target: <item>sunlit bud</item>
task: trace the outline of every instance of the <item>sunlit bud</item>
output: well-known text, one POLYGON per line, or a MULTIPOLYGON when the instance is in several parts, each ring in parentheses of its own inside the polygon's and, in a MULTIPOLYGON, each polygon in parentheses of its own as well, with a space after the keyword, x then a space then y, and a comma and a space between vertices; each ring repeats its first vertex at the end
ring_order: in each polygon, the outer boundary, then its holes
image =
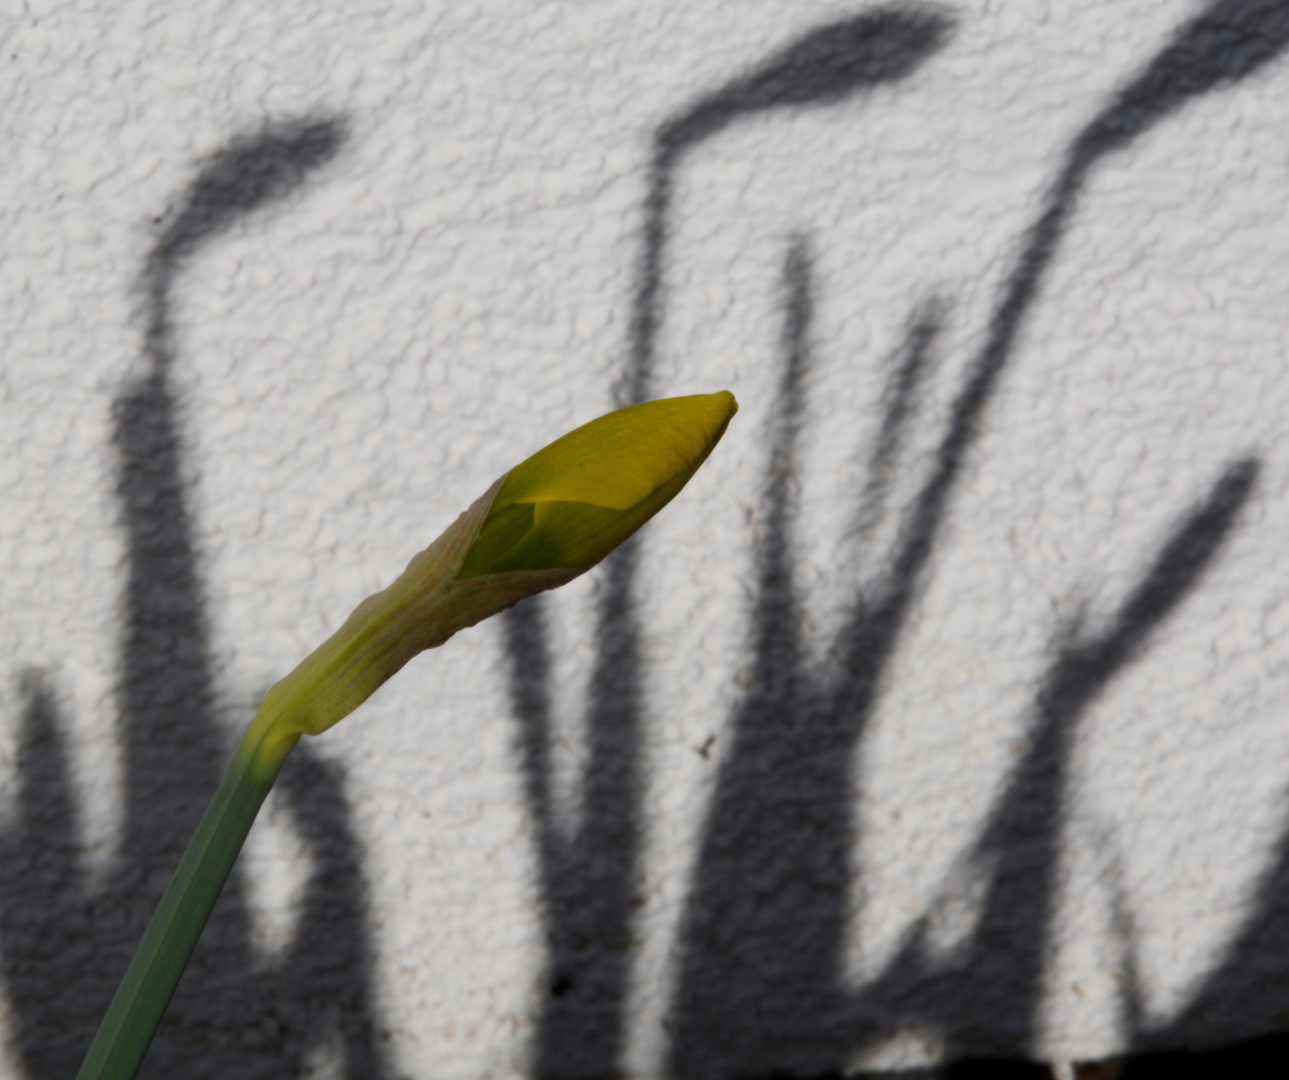
POLYGON ((723 392, 647 402, 603 416, 554 441, 505 475, 480 532, 457 575, 460 580, 513 571, 584 570, 595 565, 670 501, 704 462, 738 408, 732 393, 723 392))
POLYGON ((724 392, 643 403, 600 417, 553 442, 504 475, 439 538, 414 558, 394 584, 364 601, 334 635, 269 692, 259 715, 283 738, 322 732, 352 711, 418 652, 440 645, 457 632, 533 594, 562 585, 595 565, 652 517, 680 491, 710 454, 738 407, 732 393, 724 392))

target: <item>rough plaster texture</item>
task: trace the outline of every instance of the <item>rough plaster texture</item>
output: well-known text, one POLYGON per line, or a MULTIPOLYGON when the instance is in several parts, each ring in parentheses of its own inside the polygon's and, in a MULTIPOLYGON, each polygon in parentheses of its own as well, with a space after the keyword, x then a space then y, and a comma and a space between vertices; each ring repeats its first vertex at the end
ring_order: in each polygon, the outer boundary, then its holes
POLYGON ((1260 0, 1116 0, 873 6, 766 0, 546 2, 10 2, 0 73, 0 1078, 70 1076, 175 857, 259 695, 507 467, 564 429, 634 397, 732 388, 743 409, 706 469, 624 558, 415 662, 356 716, 300 751, 258 825, 148 1063, 150 1076, 697 1077, 908 1066, 983 1051, 1061 1058, 1232 1039, 1289 1023, 1289 450, 1289 377, 1282 350, 1289 300, 1288 5, 1260 0))

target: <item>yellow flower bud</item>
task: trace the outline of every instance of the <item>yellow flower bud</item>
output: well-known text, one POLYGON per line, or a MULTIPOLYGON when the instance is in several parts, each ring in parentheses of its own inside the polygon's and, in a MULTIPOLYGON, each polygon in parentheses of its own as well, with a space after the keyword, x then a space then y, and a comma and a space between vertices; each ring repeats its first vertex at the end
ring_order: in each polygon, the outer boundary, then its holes
POLYGON ((457 576, 464 580, 501 572, 565 569, 582 571, 594 566, 671 500, 704 462, 738 408, 732 393, 723 392, 654 401, 622 409, 593 421, 560 438, 508 472, 478 536, 457 576))
POLYGON ((457 632, 533 594, 566 583, 598 563, 671 500, 707 458, 738 408, 732 393, 724 392, 643 403, 600 417, 553 442, 503 476, 432 545, 415 557, 393 585, 365 600, 334 635, 269 692, 253 726, 273 741, 320 733, 347 715, 420 651, 440 645, 457 632))

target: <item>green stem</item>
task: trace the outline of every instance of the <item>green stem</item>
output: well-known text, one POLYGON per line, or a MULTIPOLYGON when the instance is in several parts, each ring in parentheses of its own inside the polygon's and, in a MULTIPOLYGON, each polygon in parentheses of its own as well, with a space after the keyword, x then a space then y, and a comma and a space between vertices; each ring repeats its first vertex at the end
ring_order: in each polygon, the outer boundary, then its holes
POLYGON ((180 862, 139 945, 80 1070, 76 1080, 133 1080, 173 993, 256 816, 283 763, 299 736, 280 736, 261 723, 251 725, 180 862))

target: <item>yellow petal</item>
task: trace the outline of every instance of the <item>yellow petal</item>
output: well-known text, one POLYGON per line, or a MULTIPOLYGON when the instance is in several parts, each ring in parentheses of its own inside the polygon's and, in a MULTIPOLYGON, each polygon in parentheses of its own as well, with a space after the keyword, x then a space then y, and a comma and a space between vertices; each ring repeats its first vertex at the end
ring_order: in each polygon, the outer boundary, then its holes
POLYGON ((619 410, 591 422, 553 442, 508 473, 475 544, 467 556, 458 577, 464 579, 517 570, 585 569, 593 566, 640 527, 677 494, 710 453, 738 407, 729 391, 649 402, 619 410))

